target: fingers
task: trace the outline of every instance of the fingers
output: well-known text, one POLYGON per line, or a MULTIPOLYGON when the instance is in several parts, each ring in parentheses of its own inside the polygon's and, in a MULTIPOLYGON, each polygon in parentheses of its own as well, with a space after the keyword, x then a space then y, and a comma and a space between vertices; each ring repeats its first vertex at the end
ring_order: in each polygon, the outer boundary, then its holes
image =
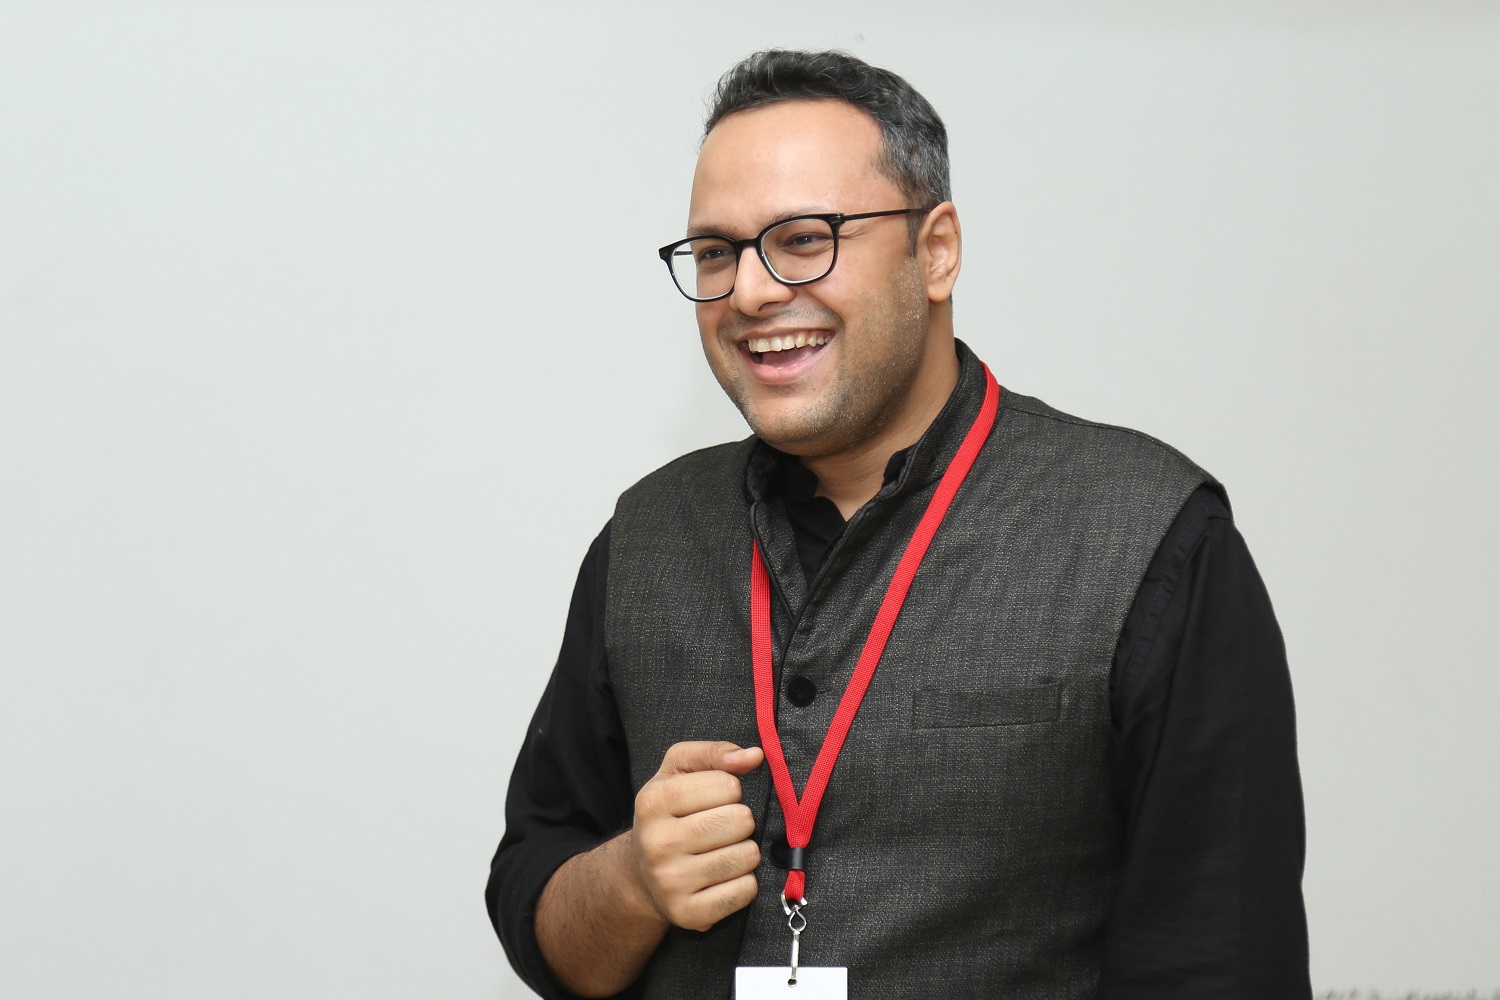
POLYGON ((741 748, 729 741, 693 741, 674 744, 668 749, 658 773, 658 777, 715 770, 736 774, 744 774, 758 766, 763 759, 763 754, 759 747, 741 748))
POLYGON ((743 774, 757 767, 763 759, 763 752, 757 747, 742 749, 727 741, 678 743, 670 747, 656 776, 643 787, 637 797, 636 816, 661 814, 683 817, 719 806, 741 802, 742 788, 736 774, 743 774))
POLYGON ((699 855, 740 842, 749 842, 754 832, 754 817, 750 809, 742 804, 734 803, 694 813, 684 817, 637 818, 635 829, 639 849, 654 861, 676 855, 699 855))
POLYGON ((726 753, 723 758, 724 762, 723 769, 732 774, 739 775, 746 774, 759 766, 764 759, 764 751, 758 747, 749 747, 726 753))
POLYGON ((742 790, 738 776, 756 768, 764 758, 761 748, 742 748, 724 740, 676 743, 666 753, 658 773, 638 792, 631 842, 640 885, 663 918, 685 928, 703 930, 752 901, 756 894, 755 870, 760 862, 753 812, 741 802, 742 790))
POLYGON ((692 930, 706 930, 719 920, 753 902, 759 887, 753 874, 760 861, 760 851, 753 841, 742 841, 698 855, 664 855, 650 865, 652 894, 663 917, 672 923, 692 930))
POLYGON ((700 891, 692 897, 689 911, 683 914, 683 921, 679 925, 691 930, 706 931, 719 921, 745 907, 755 900, 758 892, 758 884, 753 874, 746 874, 735 879, 714 885, 700 891))
POLYGON ((697 856, 699 872, 705 880, 705 888, 734 881, 747 875, 753 875, 761 860, 761 851, 754 841, 744 840, 697 856))
POLYGON ((700 853, 693 853, 674 849, 673 845, 649 838, 639 839, 635 847, 642 859, 651 867, 655 880, 664 892, 679 895, 697 892, 717 883, 734 879, 753 872, 760 862, 760 849, 754 841, 742 840, 700 853))
POLYGON ((724 772, 708 771, 655 779, 642 789, 637 797, 636 814, 645 813, 684 817, 717 807, 742 802, 742 788, 739 779, 724 772))

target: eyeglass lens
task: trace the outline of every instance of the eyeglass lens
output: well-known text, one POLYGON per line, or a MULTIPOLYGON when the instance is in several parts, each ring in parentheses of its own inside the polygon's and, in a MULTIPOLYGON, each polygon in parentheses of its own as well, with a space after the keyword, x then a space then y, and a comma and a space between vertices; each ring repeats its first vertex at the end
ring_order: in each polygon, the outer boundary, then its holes
MULTIPOLYGON (((769 229, 762 235, 760 244, 773 275, 782 282, 797 283, 815 280, 827 274, 834 264, 836 239, 833 228, 825 219, 798 218, 786 221, 769 229)), ((737 246, 721 237, 702 237, 678 245, 670 257, 673 276, 680 288, 691 296, 700 299, 711 299, 726 295, 733 287, 738 267, 737 246)))

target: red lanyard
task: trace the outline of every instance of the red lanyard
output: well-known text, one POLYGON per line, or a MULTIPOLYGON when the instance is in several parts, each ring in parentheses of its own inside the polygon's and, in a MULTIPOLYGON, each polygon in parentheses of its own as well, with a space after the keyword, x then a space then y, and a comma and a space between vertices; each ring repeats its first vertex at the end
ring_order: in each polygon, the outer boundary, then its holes
POLYGON ((757 544, 753 546, 750 587, 751 641, 757 720, 763 747, 787 825, 787 842, 793 853, 782 901, 805 904, 804 849, 808 846, 821 802, 837 760, 921 562, 952 501, 983 446, 993 426, 998 409, 1000 390, 991 372, 985 367, 986 390, 980 412, 944 473, 901 558, 879 608, 853 674, 837 708, 800 800, 791 778, 776 727, 769 576, 757 544))

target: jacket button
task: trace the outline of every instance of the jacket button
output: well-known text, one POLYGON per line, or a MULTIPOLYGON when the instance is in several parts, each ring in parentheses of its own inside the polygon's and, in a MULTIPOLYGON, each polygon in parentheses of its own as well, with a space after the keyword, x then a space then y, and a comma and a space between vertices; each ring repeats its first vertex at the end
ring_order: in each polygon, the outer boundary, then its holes
POLYGON ((798 707, 804 707, 812 703, 816 696, 817 691, 815 683, 805 676, 798 675, 790 678, 787 682, 785 690, 786 696, 791 703, 798 707))

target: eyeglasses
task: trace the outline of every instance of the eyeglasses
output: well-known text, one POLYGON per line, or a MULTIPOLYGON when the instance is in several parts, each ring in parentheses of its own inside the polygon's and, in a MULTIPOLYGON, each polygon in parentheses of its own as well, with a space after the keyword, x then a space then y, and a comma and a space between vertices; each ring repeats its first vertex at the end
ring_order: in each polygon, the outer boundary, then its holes
POLYGON ((910 208, 849 215, 830 213, 799 216, 773 223, 753 238, 739 241, 719 236, 692 237, 661 247, 658 252, 682 295, 695 302, 709 302, 727 297, 733 290, 741 253, 752 246, 772 278, 787 286, 798 286, 819 280, 831 272, 837 260, 840 228, 846 223, 871 218, 926 213, 932 209, 910 208))

